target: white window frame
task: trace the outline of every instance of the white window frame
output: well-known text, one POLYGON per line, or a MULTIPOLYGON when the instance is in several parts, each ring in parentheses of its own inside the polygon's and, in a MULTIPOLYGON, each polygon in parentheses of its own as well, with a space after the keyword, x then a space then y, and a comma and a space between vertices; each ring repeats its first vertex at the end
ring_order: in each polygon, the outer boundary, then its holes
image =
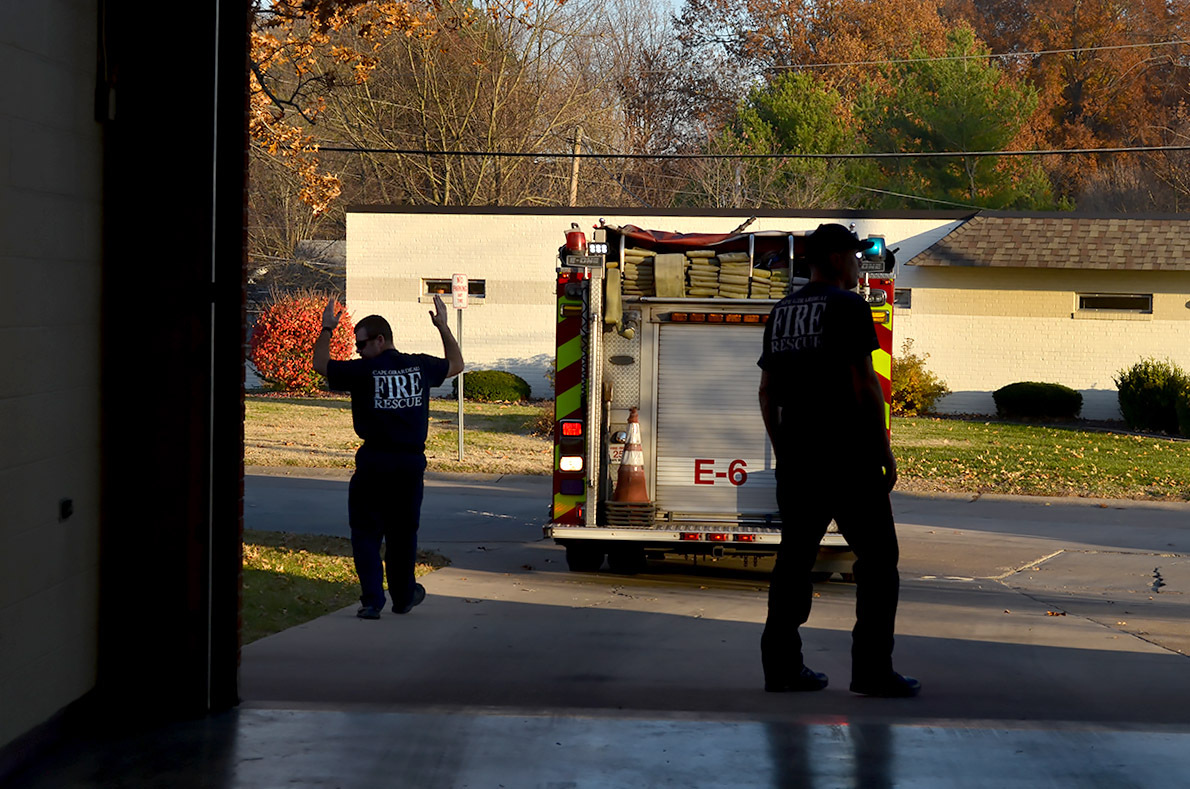
POLYGON ((1152 314, 1153 309, 1153 293, 1113 293, 1091 292, 1078 292, 1076 296, 1076 309, 1080 312, 1139 314, 1152 314), (1135 308, 1123 307, 1106 307, 1084 306, 1084 299, 1129 299, 1142 300, 1146 302, 1143 307, 1139 305, 1135 308))
POLYGON ((1153 313, 1153 293, 1116 293, 1094 292, 1075 292, 1074 297, 1074 310, 1071 317, 1075 319, 1110 320, 1151 320, 1153 313), (1105 307, 1085 306, 1085 300, 1104 299, 1114 298, 1133 299, 1138 301, 1136 308, 1118 307, 1105 307))
MULTIPOLYGON (((434 295, 440 295, 447 303, 451 301, 452 277, 422 277, 419 284, 420 290, 418 303, 432 303, 434 295), (444 287, 445 291, 437 292, 430 292, 431 285, 440 288, 444 287)), ((468 304, 483 303, 486 298, 486 278, 468 278, 468 304), (477 283, 479 292, 477 293, 477 283)))

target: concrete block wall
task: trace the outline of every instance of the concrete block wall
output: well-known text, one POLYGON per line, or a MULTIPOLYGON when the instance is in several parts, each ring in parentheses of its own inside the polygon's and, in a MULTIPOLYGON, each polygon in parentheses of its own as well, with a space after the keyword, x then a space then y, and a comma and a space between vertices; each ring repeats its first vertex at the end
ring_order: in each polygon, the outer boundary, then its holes
MULTIPOLYGON (((392 321, 400 350, 441 355, 441 344, 426 315, 432 305, 419 300, 422 278, 449 279, 455 272, 486 281, 487 295, 482 302, 472 299, 463 317, 463 347, 468 369, 506 369, 529 381, 535 397, 552 397, 546 373, 553 365, 555 336, 554 281, 558 248, 564 243, 564 232, 574 221, 588 233, 601 217, 611 224, 683 232, 729 232, 747 218, 747 214, 667 216, 560 213, 556 214, 436 213, 378 209, 347 213, 347 306, 355 320, 374 312, 392 321)), ((899 246, 902 260, 923 250, 956 226, 957 221, 940 219, 842 218, 826 216, 758 217, 749 230, 812 230, 821 222, 855 222, 859 235, 883 234, 891 246, 899 246)), ((451 309, 450 325, 454 331, 457 321, 451 309)), ((446 386, 436 394, 449 394, 446 386)))
POLYGON ((919 269, 898 280, 898 287, 912 287, 912 309, 897 311, 894 318, 894 353, 899 353, 906 338, 913 338, 913 352, 930 354, 926 367, 941 377, 953 391, 938 404, 942 413, 995 413, 992 391, 1019 380, 1059 383, 1082 392, 1084 419, 1120 419, 1114 375, 1146 357, 1170 359, 1190 371, 1190 272, 1150 271, 1109 272, 1058 270, 964 268, 919 269), (1081 293, 1152 293, 1153 314, 1079 313, 1076 294, 1081 293))
POLYGON ((0 70, 12 77, 4 82, 0 107, 0 345, 6 353, 0 391, 0 747, 39 724, 92 688, 96 679, 99 578, 99 390, 101 135, 92 111, 96 72, 96 2, 0 3, 0 70), (73 500, 73 515, 59 519, 59 500, 73 500))

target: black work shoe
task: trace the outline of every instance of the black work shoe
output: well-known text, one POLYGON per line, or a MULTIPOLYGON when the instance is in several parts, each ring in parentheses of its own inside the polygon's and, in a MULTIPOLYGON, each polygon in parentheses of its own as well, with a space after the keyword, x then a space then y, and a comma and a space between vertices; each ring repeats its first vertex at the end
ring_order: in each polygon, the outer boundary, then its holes
POLYGON ((827 687, 829 682, 827 675, 814 671, 803 665, 798 675, 789 679, 773 681, 765 680, 765 692, 792 692, 815 691, 821 690, 827 687))
POLYGON ((378 620, 381 615, 380 609, 372 606, 363 605, 357 611, 357 617, 363 619, 374 620, 378 620))
POLYGON ((395 604, 392 611, 397 614, 407 614, 416 606, 423 602, 426 596, 425 588, 420 584, 415 583, 412 597, 402 608, 398 608, 395 604))
POLYGON ((917 696, 921 689, 921 684, 917 679, 901 675, 895 672, 873 679, 853 679, 850 686, 851 692, 867 696, 887 698, 904 698, 917 696))

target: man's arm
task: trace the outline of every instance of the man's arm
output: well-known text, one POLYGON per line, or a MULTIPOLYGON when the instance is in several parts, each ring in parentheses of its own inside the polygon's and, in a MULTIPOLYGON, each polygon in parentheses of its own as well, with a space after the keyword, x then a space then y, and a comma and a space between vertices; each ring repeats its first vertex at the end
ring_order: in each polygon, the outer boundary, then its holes
POLYGON ((895 486, 897 478, 896 460, 892 452, 885 420, 885 403, 883 391, 879 379, 876 375, 870 354, 851 365, 853 387, 860 412, 858 416, 862 426, 864 436, 872 436, 876 444, 874 448, 881 459, 885 472, 885 480, 889 491, 895 486))
POLYGON ((324 376, 327 375, 327 369, 330 358, 330 338, 340 319, 341 311, 336 314, 334 297, 328 299, 322 318, 322 328, 314 346, 312 365, 314 370, 324 376))
POLYGON ((464 371, 464 362, 460 348, 449 328, 444 303, 440 296, 434 295, 435 311, 429 313, 433 324, 439 331, 443 344, 444 354, 448 364, 447 378, 455 376, 464 371))
POLYGON ((777 445, 775 434, 779 421, 779 410, 770 393, 770 378, 767 370, 762 370, 758 394, 761 413, 767 434, 775 452, 777 445))

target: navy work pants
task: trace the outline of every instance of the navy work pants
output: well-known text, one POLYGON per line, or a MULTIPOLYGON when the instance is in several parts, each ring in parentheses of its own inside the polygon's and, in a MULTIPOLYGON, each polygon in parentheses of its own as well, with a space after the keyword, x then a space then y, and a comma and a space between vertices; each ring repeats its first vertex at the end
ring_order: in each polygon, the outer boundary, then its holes
POLYGON ((353 556, 362 591, 360 600, 363 605, 383 609, 385 602, 383 583, 387 569, 388 588, 394 608, 400 609, 410 601, 414 588, 414 574, 420 513, 424 490, 423 472, 419 470, 391 472, 357 470, 350 480, 348 505, 353 556), (381 557, 381 542, 386 545, 383 565, 381 557))
POLYGON ((881 474, 851 475, 845 465, 826 463, 814 467, 778 465, 777 500, 783 523, 782 539, 770 584, 767 620, 761 642, 763 668, 768 683, 796 676, 803 664, 802 641, 798 630, 809 618, 813 595, 812 571, 818 554, 820 541, 833 518, 856 557, 854 568, 856 587, 856 623, 852 633, 852 678, 881 677, 892 671, 895 620, 899 589, 898 561, 899 550, 889 497, 881 474))

